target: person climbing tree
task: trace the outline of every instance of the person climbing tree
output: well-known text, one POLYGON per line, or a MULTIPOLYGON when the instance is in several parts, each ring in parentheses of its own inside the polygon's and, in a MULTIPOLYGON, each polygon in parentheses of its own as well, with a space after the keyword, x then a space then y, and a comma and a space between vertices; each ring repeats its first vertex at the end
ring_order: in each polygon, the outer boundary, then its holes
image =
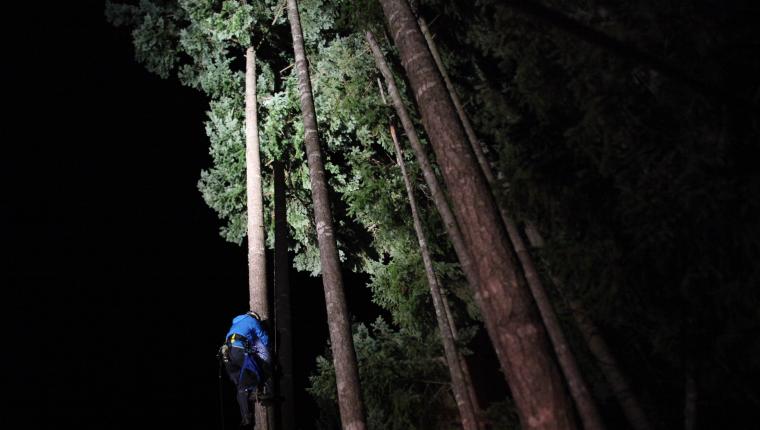
POLYGON ((228 375, 236 387, 237 397, 241 415, 241 427, 253 428, 254 422, 254 417, 249 404, 253 397, 263 404, 270 404, 273 398, 272 381, 272 361, 269 349, 269 339, 263 323, 258 315, 251 311, 233 318, 232 325, 227 334, 225 342, 221 348, 221 355, 228 375))

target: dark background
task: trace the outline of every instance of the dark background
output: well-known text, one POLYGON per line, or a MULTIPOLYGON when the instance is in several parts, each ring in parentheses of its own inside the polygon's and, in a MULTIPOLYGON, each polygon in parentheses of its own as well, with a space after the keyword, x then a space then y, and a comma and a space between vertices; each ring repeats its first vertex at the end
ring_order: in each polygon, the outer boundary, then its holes
MULTIPOLYGON (((201 169, 211 165, 203 123, 207 106, 202 94, 150 74, 135 62, 129 32, 108 26, 103 15, 103 2, 98 0, 5 7, 3 79, 5 98, 2 159, 4 256, 2 269, 6 327, 11 327, 3 346, 10 361, 4 374, 12 414, 0 414, 0 426, 22 428, 220 428, 216 351, 233 317, 247 310, 247 264, 245 247, 225 242, 218 234, 220 224, 212 210, 206 207, 196 186, 201 169)), ((310 428, 316 414, 315 406, 304 390, 318 354, 324 351, 328 335, 321 281, 292 271, 295 370, 299 427, 310 428)), ((362 279, 346 273, 347 296, 354 320, 371 321, 381 312, 372 304, 362 279)), ((226 428, 237 428, 238 416, 231 384, 223 382, 226 428)))

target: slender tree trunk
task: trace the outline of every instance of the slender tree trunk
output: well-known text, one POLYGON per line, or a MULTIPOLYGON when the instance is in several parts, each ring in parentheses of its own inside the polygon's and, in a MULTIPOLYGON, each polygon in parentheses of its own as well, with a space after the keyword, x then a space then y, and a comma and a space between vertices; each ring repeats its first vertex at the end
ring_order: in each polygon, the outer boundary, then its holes
POLYGON ((515 401, 524 429, 575 429, 575 424, 571 404, 567 397, 542 324, 533 306, 528 287, 512 252, 512 248, 487 183, 468 144, 455 110, 422 34, 406 0, 380 0, 422 116, 422 120, 429 137, 448 189, 457 198, 452 200, 453 209, 476 268, 479 281, 476 293, 488 331, 515 401))
MULTIPOLYGON (((256 60, 254 48, 250 47, 246 50, 245 97, 246 167, 247 213, 247 228, 248 244, 250 309, 260 315, 263 320, 269 319, 268 296, 267 292, 265 246, 263 214, 263 201, 259 145, 257 121, 256 74, 255 62, 256 60)), ((269 429, 269 416, 271 412, 271 407, 265 407, 257 402, 255 406, 256 421, 262 429, 269 429)))
MULTIPOLYGON (((388 91, 395 110, 400 120, 423 174, 424 179, 431 193, 433 201, 442 219, 446 230, 468 283, 473 291, 478 291, 477 285, 478 281, 477 274, 468 250, 442 188, 436 176, 426 153, 420 142, 413 124, 396 85, 393 75, 388 66, 377 42, 371 32, 367 32, 366 37, 376 61, 377 66, 384 78, 388 87, 388 91)), ((471 379, 469 370, 463 357, 459 354, 469 391, 469 396, 478 416, 480 409, 471 379)), ((479 300, 477 294, 475 300, 479 300)))
MULTIPOLYGON (((577 362, 558 320, 539 275, 536 270, 532 259, 513 220, 508 214, 502 205, 498 205, 500 215, 521 265, 532 294, 553 346, 570 392, 586 430, 603 430, 604 426, 595 402, 580 371, 577 362)), ((419 24, 432 56, 441 75, 471 147, 492 190, 497 184, 491 168, 483 152, 481 144, 477 138, 468 116, 464 110, 457 93, 442 62, 436 45, 424 20, 420 17, 419 24)))
MULTIPOLYGON (((567 302, 574 320, 589 350, 594 357, 602 373, 607 381, 629 424, 635 430, 653 430, 637 398, 631 389, 617 362, 595 324, 588 316, 580 302, 569 298, 567 302)), ((544 240, 533 223, 527 223, 526 228, 526 234, 531 245, 536 248, 543 248, 544 240)), ((561 292, 561 282, 555 278, 551 279, 561 292)))
POLYGON ((436 176, 426 153, 420 142, 411 119, 395 83, 393 75, 388 66, 376 40, 371 32, 367 32, 366 37, 369 43, 378 67, 385 79, 392 102, 403 127, 422 172, 424 179, 430 190, 435 205, 443 221, 445 228, 453 246, 461 267, 466 278, 473 291, 478 291, 478 277, 477 272, 458 225, 441 186, 436 176))
POLYGON ((463 430, 477 430, 477 424, 476 411, 471 403, 469 394, 460 365, 459 356, 454 340, 444 303, 442 299, 437 277, 435 273, 417 207, 412 185, 404 164, 402 152, 396 136, 395 127, 391 125, 390 130, 396 153, 397 163, 399 164, 407 192, 412 214, 414 227, 420 247, 420 251, 432 298, 439 329, 447 363, 450 372, 452 383, 452 389, 459 411, 463 430))
POLYGON ((637 399, 630 387, 618 364, 594 323, 586 314, 581 303, 576 300, 569 300, 569 305, 574 319, 590 351, 595 358, 603 375, 608 382, 631 427, 636 430, 651 430, 652 428, 637 399))
POLYGON ((548 333, 562 371, 564 375, 571 395, 576 405, 580 417, 586 430, 601 430, 605 428, 594 400, 581 373, 577 362, 558 320, 544 287, 536 270, 532 259, 526 248, 517 228, 513 220, 502 211, 503 219, 510 238, 514 238, 512 241, 524 271, 526 279, 548 333))
POLYGON ((418 22, 429 49, 449 93, 452 102, 466 134, 477 160, 492 187, 494 182, 490 165, 483 151, 481 143, 479 142, 469 119, 464 110, 463 106, 444 66, 440 56, 439 52, 427 25, 424 19, 420 18, 418 22))
MULTIPOLYGON (((478 423, 479 428, 484 426, 481 420, 482 409, 473 384, 471 374, 466 359, 459 349, 457 347, 457 355, 463 375, 470 399, 476 414, 479 418, 478 423)), ((459 339, 458 332, 450 307, 446 294, 442 292, 441 296, 443 300, 451 330, 454 340, 458 345, 459 339)))
POLYGON ((330 208, 325 170, 319 140, 308 65, 305 52, 298 8, 296 0, 287 0, 288 14, 291 27, 299 85, 300 101, 304 124, 304 138, 310 174, 311 187, 325 296, 330 337, 336 375, 339 408, 343 430, 362 430, 366 428, 355 352, 349 323, 337 248, 330 208))
POLYGON ((282 430, 295 430, 295 413, 293 377, 293 358, 291 312, 288 251, 287 212, 284 167, 282 161, 274 161, 273 165, 274 171, 275 250, 274 278, 275 292, 275 321, 277 325, 277 344, 278 357, 281 369, 281 376, 279 380, 279 394, 284 398, 280 405, 280 421, 282 430))

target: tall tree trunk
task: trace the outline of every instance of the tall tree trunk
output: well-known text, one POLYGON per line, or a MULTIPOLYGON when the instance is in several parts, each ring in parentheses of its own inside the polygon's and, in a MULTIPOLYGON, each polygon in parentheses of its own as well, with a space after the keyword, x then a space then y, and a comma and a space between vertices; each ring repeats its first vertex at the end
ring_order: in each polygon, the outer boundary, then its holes
MULTIPOLYGON (((260 315, 263 320, 267 320, 269 316, 268 296, 267 291, 265 245, 263 213, 263 200, 261 174, 260 153, 257 122, 256 71, 255 64, 256 58, 254 49, 250 46, 246 51, 245 96, 246 167, 247 213, 247 232, 249 277, 250 309, 260 315)), ((255 406, 256 421, 262 429, 269 429, 269 416, 271 412, 271 407, 265 407, 257 402, 255 406)))
POLYGON ((475 410, 470 400, 469 392, 465 382, 457 349, 444 303, 442 299, 437 277, 434 270, 423 228, 418 212, 412 184, 405 167, 402 152, 396 136, 395 126, 391 125, 390 130, 396 153, 397 162, 401 170, 411 209, 414 227, 417 236, 424 267, 433 301, 436 317, 452 382, 452 389, 459 411, 463 430, 477 430, 477 419, 475 410))
POLYGON ((477 295, 488 331, 510 387, 524 428, 529 429, 575 429, 572 406, 567 397, 542 324, 533 306, 528 287, 512 252, 512 248, 487 183, 468 144, 455 110, 422 34, 406 0, 380 0, 392 34, 421 112, 423 122, 450 193, 458 197, 452 200, 453 209, 479 276, 477 295))
POLYGON ((330 208, 325 170, 320 147, 308 65, 306 58, 298 8, 296 0, 287 0, 288 15, 291 27, 297 72, 299 81, 300 102, 304 125, 304 138, 310 174, 311 187, 325 296, 330 337, 336 375, 339 408, 343 429, 350 430, 362 430, 366 428, 358 374, 357 362, 349 323, 337 248, 330 208))
POLYGON ((276 324, 278 357, 281 369, 281 375, 279 379, 279 393, 283 399, 280 405, 280 421, 282 430, 295 430, 295 413, 293 377, 293 358, 291 312, 288 251, 287 213, 284 164, 278 160, 273 162, 274 176, 275 248, 274 280, 275 290, 275 320, 276 324))
POLYGON ((446 70, 440 57, 439 52, 427 25, 423 18, 419 18, 418 22, 431 54, 442 77, 455 109, 463 127, 468 140, 479 164, 483 170, 489 183, 493 186, 493 175, 486 157, 483 151, 482 146, 478 140, 470 121, 464 110, 463 106, 446 70))
MULTIPOLYGON (((400 120, 423 174, 424 179, 431 193, 433 201, 442 219, 446 230, 468 283, 473 291, 478 291, 478 276, 468 250, 447 199, 436 176, 426 153, 420 142, 413 124, 396 85, 393 75, 388 66, 376 40, 371 32, 367 32, 366 36, 378 68, 385 79, 394 108, 400 120)), ((462 363, 462 367, 470 393, 470 398, 478 416, 480 409, 471 379, 469 370, 463 357, 459 353, 459 359, 462 363)), ((476 295, 476 301, 480 298, 476 295)), ((452 331, 456 331, 452 326, 452 331)))
MULTIPOLYGON (((586 430, 604 430, 604 426, 595 402, 580 371, 578 364, 563 331, 541 280, 535 268, 532 258, 527 249, 514 221, 508 214, 503 205, 498 205, 500 215, 521 265, 527 282, 553 346, 573 400, 586 430)), ((455 88, 446 71, 435 43, 424 20, 420 17, 419 24, 432 56, 440 73, 471 147, 490 187, 494 191, 497 184, 489 163, 485 156, 469 119, 461 103, 455 88)))
POLYGON ((450 206, 425 151, 420 142, 413 124, 396 85, 393 75, 388 66, 377 42, 371 32, 367 32, 366 37, 375 58, 377 67, 385 78, 389 93, 396 112, 400 120, 422 172, 424 179, 430 190, 435 205, 441 217, 466 279, 473 291, 478 291, 478 275, 470 254, 450 206))

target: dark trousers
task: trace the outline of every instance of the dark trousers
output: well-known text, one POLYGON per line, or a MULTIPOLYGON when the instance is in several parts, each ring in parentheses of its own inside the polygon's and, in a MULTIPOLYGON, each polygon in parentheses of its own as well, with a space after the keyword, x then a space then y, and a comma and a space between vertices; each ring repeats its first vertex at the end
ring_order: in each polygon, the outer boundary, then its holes
POLYGON ((249 370, 243 369, 243 365, 245 357, 245 352, 242 348, 232 347, 229 350, 229 356, 230 360, 226 364, 226 370, 230 378, 237 388, 237 399, 241 414, 242 424, 246 425, 254 423, 254 417, 250 405, 249 394, 253 392, 259 383, 257 375, 249 370))

